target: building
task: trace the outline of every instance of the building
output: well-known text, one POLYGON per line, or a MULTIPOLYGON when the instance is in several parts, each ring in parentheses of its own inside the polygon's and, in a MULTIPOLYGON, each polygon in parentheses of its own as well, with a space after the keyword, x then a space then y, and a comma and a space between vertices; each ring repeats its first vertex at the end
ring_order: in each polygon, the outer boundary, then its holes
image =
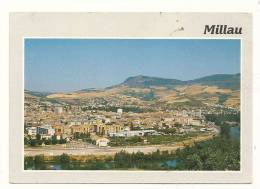
POLYGON ((186 117, 180 116, 176 116, 175 119, 175 123, 178 123, 182 125, 182 126, 192 124, 190 123, 192 120, 192 118, 187 116, 186 117))
POLYGON ((62 136, 64 133, 64 129, 63 125, 54 125, 53 128, 55 131, 55 135, 58 136, 62 136))
POLYGON ((189 122, 190 125, 197 126, 202 126, 201 121, 202 120, 196 119, 191 119, 189 122))
POLYGON ((79 120, 74 120, 70 122, 70 124, 71 126, 76 125, 81 125, 81 121, 79 120))
POLYGON ((107 147, 109 142, 110 142, 110 140, 106 138, 98 138, 96 141, 96 145, 99 147, 107 147))
POLYGON ((104 135, 109 135, 109 133, 114 132, 118 132, 122 131, 123 128, 124 127, 118 124, 112 123, 109 124, 97 124, 93 125, 93 131, 97 133, 97 134, 104 135))
POLYGON ((123 111, 123 109, 119 108, 117 110, 117 114, 120 115, 122 115, 123 111))
POLYGON ((36 136, 37 132, 37 127, 27 127, 26 130, 27 130, 27 134, 30 136, 36 136))
POLYGON ((55 129, 54 129, 49 125, 46 125, 42 126, 38 126, 36 130, 37 130, 37 135, 38 133, 41 137, 42 138, 48 139, 52 137, 52 135, 53 137, 55 133, 55 129))
POLYGON ((71 128, 71 132, 72 134, 77 133, 83 133, 87 134, 88 133, 93 132, 93 126, 89 124, 84 124, 82 125, 73 125, 69 128, 71 128))
POLYGON ((63 112, 63 107, 61 106, 55 106, 54 108, 54 112, 60 114, 63 112))
POLYGON ((101 137, 94 134, 91 134, 90 137, 92 141, 95 141, 95 144, 99 147, 107 147, 109 142, 110 142, 110 140, 104 137, 101 137))
POLYGON ((109 133, 109 136, 112 137, 131 137, 138 136, 153 135, 158 135, 158 132, 154 130, 137 130, 131 131, 128 129, 126 129, 120 132, 113 132, 109 133))

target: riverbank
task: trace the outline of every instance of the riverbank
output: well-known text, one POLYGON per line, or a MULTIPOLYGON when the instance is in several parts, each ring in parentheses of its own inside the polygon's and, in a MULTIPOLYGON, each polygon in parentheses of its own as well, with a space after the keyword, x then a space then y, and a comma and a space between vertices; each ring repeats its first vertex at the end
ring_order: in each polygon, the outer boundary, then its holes
POLYGON ((148 153, 138 152, 130 153, 123 150, 113 155, 98 155, 94 154, 85 156, 64 154, 55 156, 46 156, 42 155, 30 156, 26 156, 24 160, 24 169, 27 170, 240 170, 240 148, 239 141, 231 139, 233 138, 219 135, 208 140, 186 144, 184 149, 176 148, 179 150, 173 151, 161 151, 158 149, 154 152, 148 153))

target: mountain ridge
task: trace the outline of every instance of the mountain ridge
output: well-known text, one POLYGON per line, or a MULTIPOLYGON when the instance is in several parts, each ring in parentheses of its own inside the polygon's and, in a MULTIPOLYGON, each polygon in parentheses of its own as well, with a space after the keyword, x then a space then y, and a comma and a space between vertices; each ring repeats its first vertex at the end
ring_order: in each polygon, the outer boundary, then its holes
MULTIPOLYGON (((227 107, 233 107, 239 109, 240 105, 240 74, 216 74, 199 78, 192 80, 184 81, 173 79, 168 79, 157 77, 153 77, 140 75, 126 78, 122 83, 107 88, 97 89, 89 88, 85 90, 62 93, 54 93, 44 96, 44 94, 41 96, 45 99, 49 101, 55 100, 55 102, 78 103, 84 103, 95 100, 99 100, 113 103, 114 104, 120 104, 120 103, 137 106, 141 106, 145 105, 149 106, 152 104, 158 104, 162 103, 165 107, 194 106, 204 106, 206 102, 208 104, 223 105, 227 107)), ((35 93, 39 96, 42 95, 35 93)), ((24 92, 28 94, 28 91, 24 92)))
POLYGON ((240 86, 240 73, 235 73, 237 74, 215 74, 198 78, 196 79, 184 81, 176 79, 169 79, 157 77, 153 77, 141 75, 129 77, 122 83, 118 85, 125 85, 129 87, 145 88, 148 87, 148 88, 152 86, 162 86, 166 87, 173 88, 180 85, 190 85, 194 84, 211 85, 217 86, 221 88, 226 88, 234 90, 239 90, 240 86))
MULTIPOLYGON (((216 86, 220 88, 223 88, 235 90, 240 90, 240 73, 235 73, 237 74, 215 74, 198 78, 197 79, 182 81, 184 80, 172 79, 158 77, 148 76, 143 75, 131 76, 124 80, 122 83, 104 88, 103 90, 111 89, 122 86, 126 86, 132 88, 142 88, 159 87, 174 88, 178 86, 191 85, 197 84, 202 85, 216 86)), ((24 91, 28 93, 37 96, 46 96, 56 92, 41 92, 26 90, 24 91)), ((74 92, 88 92, 99 91, 102 89, 94 88, 87 88, 79 90, 75 91, 71 91, 74 92)))

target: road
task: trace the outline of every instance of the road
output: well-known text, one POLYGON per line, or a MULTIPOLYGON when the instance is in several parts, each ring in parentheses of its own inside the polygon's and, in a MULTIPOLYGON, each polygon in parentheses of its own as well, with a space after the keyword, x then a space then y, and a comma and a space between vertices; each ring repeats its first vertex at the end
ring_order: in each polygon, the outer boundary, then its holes
POLYGON ((191 138, 184 141, 174 143, 169 145, 165 144, 161 145, 145 145, 141 146, 113 147, 100 147, 100 148, 94 145, 86 145, 82 143, 78 143, 77 145, 60 145, 40 147, 26 147, 24 151, 24 155, 27 156, 33 156, 42 154, 46 156, 55 156, 60 155, 64 153, 71 155, 83 156, 92 155, 113 155, 118 152, 122 150, 124 150, 129 153, 136 152, 150 153, 158 150, 163 151, 167 150, 170 151, 175 151, 179 148, 182 148, 188 145, 190 145, 194 144, 194 142, 204 141, 209 139, 212 138, 212 135, 207 135, 205 136, 200 136, 191 138))

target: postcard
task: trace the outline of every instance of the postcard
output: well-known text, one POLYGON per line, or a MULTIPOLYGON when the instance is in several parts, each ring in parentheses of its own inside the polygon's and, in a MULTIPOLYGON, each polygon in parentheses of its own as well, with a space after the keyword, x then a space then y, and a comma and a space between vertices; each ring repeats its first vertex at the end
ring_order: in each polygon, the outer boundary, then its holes
POLYGON ((11 13, 10 19, 10 182, 15 183, 251 183, 252 175, 252 85, 251 45, 252 37, 251 15, 246 13, 11 13))

